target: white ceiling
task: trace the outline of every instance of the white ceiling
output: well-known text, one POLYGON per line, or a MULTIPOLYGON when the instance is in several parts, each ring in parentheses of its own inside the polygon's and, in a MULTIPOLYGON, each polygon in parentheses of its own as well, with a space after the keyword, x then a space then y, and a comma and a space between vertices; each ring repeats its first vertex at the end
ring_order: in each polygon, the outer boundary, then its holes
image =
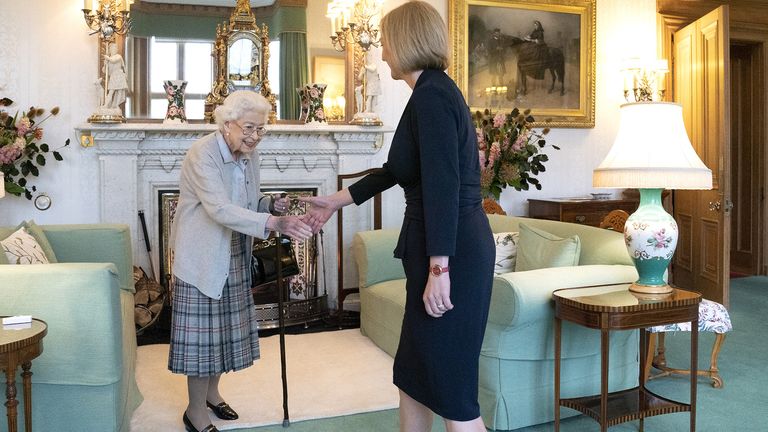
MULTIPOLYGON (((235 0, 141 0, 145 2, 156 3, 178 4, 201 5, 213 6, 234 7, 236 2, 235 0)), ((250 7, 259 7, 268 6, 274 4, 276 0, 250 0, 250 7)))

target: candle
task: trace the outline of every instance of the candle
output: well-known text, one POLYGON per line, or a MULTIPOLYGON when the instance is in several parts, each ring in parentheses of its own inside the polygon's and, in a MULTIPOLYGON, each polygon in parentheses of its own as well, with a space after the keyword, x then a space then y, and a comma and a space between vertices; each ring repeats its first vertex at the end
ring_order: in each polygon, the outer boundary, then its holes
POLYGON ((84 0, 84 2, 83 9, 90 10, 92 10, 92 0, 84 0))

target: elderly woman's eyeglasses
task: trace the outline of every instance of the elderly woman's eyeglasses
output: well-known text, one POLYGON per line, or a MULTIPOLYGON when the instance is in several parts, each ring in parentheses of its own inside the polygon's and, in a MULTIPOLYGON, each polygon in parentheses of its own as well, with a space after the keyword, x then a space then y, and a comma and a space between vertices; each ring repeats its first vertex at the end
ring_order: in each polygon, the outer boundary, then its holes
POLYGON ((250 125, 242 126, 238 123, 233 121, 234 124, 238 126, 242 131, 244 136, 249 137, 255 133, 258 137, 263 137, 266 133, 266 129, 264 126, 260 126, 250 125))

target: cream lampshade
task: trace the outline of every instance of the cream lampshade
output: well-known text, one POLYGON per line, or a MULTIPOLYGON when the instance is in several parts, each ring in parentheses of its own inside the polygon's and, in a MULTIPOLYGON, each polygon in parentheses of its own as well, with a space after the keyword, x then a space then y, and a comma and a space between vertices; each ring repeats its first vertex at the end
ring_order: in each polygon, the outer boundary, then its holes
POLYGON ((639 280, 631 285, 630 290, 648 294, 664 294, 672 291, 662 277, 674 254, 678 238, 678 228, 674 218, 665 211, 661 202, 662 189, 712 189, 712 174, 698 156, 692 146, 685 129, 681 105, 667 102, 637 102, 622 105, 619 129, 616 139, 607 156, 593 173, 593 186, 601 188, 637 188, 641 191, 638 210, 629 217, 626 223, 624 233, 629 253, 638 271, 639 280))

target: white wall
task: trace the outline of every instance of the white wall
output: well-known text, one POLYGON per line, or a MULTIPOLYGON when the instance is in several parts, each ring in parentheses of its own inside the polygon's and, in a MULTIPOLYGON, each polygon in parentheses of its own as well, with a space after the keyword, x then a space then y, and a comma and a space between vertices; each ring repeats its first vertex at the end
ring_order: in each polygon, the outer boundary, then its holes
MULTIPOLYGON (((6 195, 0 202, 0 225, 13 225, 24 219, 33 218, 39 223, 85 223, 98 221, 98 157, 92 149, 80 147, 74 128, 85 121, 95 105, 96 93, 93 83, 97 77, 97 37, 89 35, 81 13, 82 2, 78 0, 28 0, 23 2, 3 1, 0 5, 0 62, 0 95, 16 100, 15 108, 36 105, 48 108, 59 105, 62 113, 45 124, 45 141, 55 148, 70 137, 73 145, 62 151, 64 162, 47 164, 41 171, 42 176, 34 182, 40 190, 49 194, 53 202, 52 208, 41 213, 26 199, 6 195), (34 17, 34 26, 29 26, 30 17, 34 17)), ((592 172, 610 148, 618 126, 618 107, 623 102, 620 63, 623 58, 638 56, 654 56, 656 47, 655 18, 655 0, 597 0, 596 75, 596 126, 592 129, 556 129, 548 136, 548 142, 562 146, 562 151, 550 151, 547 171, 539 177, 543 185, 543 191, 518 192, 510 189, 502 193, 501 204, 509 214, 524 215, 527 211, 526 199, 585 195, 594 190, 591 185, 592 172)), ((404 82, 391 80, 385 62, 380 67, 384 97, 379 106, 384 123, 394 129, 411 91, 404 82)), ((385 193, 384 225, 398 227, 403 213, 402 193, 397 187, 385 193)), ((447 20, 447 0, 430 0, 447 20)), ((405 0, 387 0, 384 5, 385 12, 403 4, 405 0)), ((387 153, 387 143, 377 162, 382 163, 387 153)), ((317 30, 327 37, 323 28, 317 30)))

